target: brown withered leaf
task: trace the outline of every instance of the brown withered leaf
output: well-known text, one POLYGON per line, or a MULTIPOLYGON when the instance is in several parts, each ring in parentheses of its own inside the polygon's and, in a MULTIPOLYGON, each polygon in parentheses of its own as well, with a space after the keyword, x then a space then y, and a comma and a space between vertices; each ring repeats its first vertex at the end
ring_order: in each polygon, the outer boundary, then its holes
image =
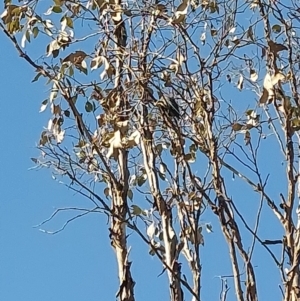
POLYGON ((268 42, 268 46, 269 46, 271 52, 275 55, 277 55, 277 53, 284 50, 288 50, 288 48, 282 44, 276 43, 271 40, 268 42))
POLYGON ((239 123, 234 123, 232 126, 233 131, 240 131, 243 127, 243 125, 239 123))
POLYGON ((78 50, 73 53, 69 54, 64 60, 63 58, 63 62, 70 62, 75 65, 81 65, 82 61, 87 57, 87 55, 84 51, 78 50))
POLYGON ((245 133, 245 134, 244 138, 245 142, 246 147, 251 141, 251 135, 249 131, 247 130, 245 133))
POLYGON ((260 105, 261 104, 265 104, 268 100, 268 93, 266 89, 264 87, 263 92, 259 100, 260 105))
POLYGON ((183 0, 183 1, 178 7, 175 12, 175 16, 172 20, 173 25, 174 24, 178 24, 184 22, 184 21, 186 17, 189 5, 189 1, 187 0, 183 0))

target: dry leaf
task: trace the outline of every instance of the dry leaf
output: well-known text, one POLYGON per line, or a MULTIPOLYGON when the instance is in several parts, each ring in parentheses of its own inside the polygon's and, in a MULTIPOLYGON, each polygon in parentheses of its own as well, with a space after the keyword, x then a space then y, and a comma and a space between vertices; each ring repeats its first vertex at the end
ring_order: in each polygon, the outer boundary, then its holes
POLYGON ((200 37, 200 39, 203 45, 205 44, 206 38, 206 32, 203 32, 200 37))
POLYGON ((110 78, 111 79, 113 74, 115 73, 115 69, 114 68, 109 62, 106 57, 102 56, 101 57, 102 63, 104 63, 104 71, 100 74, 100 78, 103 80, 106 76, 110 78))
POLYGON ((259 101, 262 104, 267 102, 268 101, 270 102, 274 100, 275 92, 275 85, 280 84, 280 82, 285 80, 285 76, 283 73, 279 72, 278 72, 272 76, 268 73, 266 75, 264 79, 263 87, 264 87, 263 93, 259 101))
POLYGON ((184 21, 187 14, 189 4, 189 0, 184 0, 178 7, 175 13, 175 16, 173 20, 171 20, 172 23, 177 24, 182 23, 184 21))
POLYGON ((156 230, 156 227, 154 222, 153 222, 148 226, 147 231, 147 233, 148 237, 153 238, 154 235, 156 230))
POLYGON ((137 130, 135 130, 129 137, 127 141, 127 145, 128 147, 132 147, 137 146, 140 142, 140 138, 141 136, 139 131, 137 130))
POLYGON ((47 55, 45 56, 49 57, 53 52, 54 51, 59 49, 60 47, 57 40, 53 40, 47 47, 47 55))
POLYGON ((63 141, 65 133, 65 132, 64 130, 60 130, 57 132, 53 132, 53 133, 58 144, 59 144, 63 141))
POLYGON ((61 109, 60 105, 56 105, 52 103, 51 106, 51 111, 53 115, 61 115, 62 110, 61 109))
POLYGON ((249 131, 246 131, 245 134, 244 139, 246 147, 251 141, 251 135, 249 131))
POLYGON ((167 9, 165 5, 161 4, 157 4, 155 7, 153 12, 152 13, 157 16, 160 15, 161 15, 167 12, 167 9))
POLYGON ((121 135, 126 135, 126 134, 128 130, 129 122, 128 118, 127 120, 121 121, 116 122, 116 128, 120 131, 121 135))
POLYGON ((102 66, 103 61, 102 56, 98 56, 92 59, 90 67, 91 67, 91 70, 94 70, 102 66))
POLYGON ((268 93, 266 89, 264 87, 263 89, 263 93, 260 98, 259 103, 261 104, 265 104, 268 100, 268 93))
POLYGON ((239 80, 237 84, 237 88, 241 91, 243 88, 243 83, 244 79, 242 75, 241 74, 239 80))
POLYGON ((277 53, 284 50, 288 50, 288 48, 282 44, 280 44, 276 43, 271 40, 268 43, 268 45, 270 49, 271 52, 275 55, 277 55, 277 53))
POLYGON ((87 55, 84 51, 78 50, 80 51, 75 51, 75 52, 68 55, 63 61, 64 62, 70 62, 75 65, 81 65, 83 61, 87 56, 87 55))
POLYGON ((116 4, 115 6, 114 4, 113 12, 111 12, 111 16, 114 22, 120 22, 122 18, 122 14, 121 16, 122 11, 122 7, 118 4, 116 4))
POLYGON ((61 130, 61 128, 57 121, 56 117, 54 120, 50 119, 48 123, 47 128, 48 132, 53 135, 53 136, 56 140, 58 144, 62 142, 64 138, 65 132, 64 130, 61 130))
POLYGON ((247 31, 247 38, 248 38, 252 41, 254 41, 254 35, 252 26, 250 26, 247 31))
POLYGON ((243 127, 243 125, 239 123, 234 123, 232 126, 233 131, 240 131, 243 127))
POLYGON ((39 110, 40 113, 45 111, 45 109, 46 109, 48 104, 48 100, 47 99, 43 101, 41 107, 40 108, 40 112, 39 110))
POLYGON ((256 82, 258 78, 258 75, 254 69, 250 69, 250 79, 252 82, 256 82))
POLYGON ((259 1, 257 0, 253 0, 251 4, 250 5, 250 9, 254 9, 253 10, 257 8, 259 3, 259 1))
POLYGON ((121 139, 121 132, 119 130, 115 132, 112 138, 108 141, 109 145, 109 149, 107 154, 106 156, 108 159, 112 157, 116 158, 118 154, 117 150, 123 147, 121 139))

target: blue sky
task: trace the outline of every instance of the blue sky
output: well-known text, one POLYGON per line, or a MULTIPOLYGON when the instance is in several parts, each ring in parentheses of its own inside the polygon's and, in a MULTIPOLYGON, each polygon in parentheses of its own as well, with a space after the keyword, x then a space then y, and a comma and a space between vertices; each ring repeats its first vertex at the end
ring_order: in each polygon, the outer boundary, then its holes
MULTIPOLYGON (((0 123, 2 140, 0 154, 2 167, 0 172, 1 184, 0 221, 0 299, 9 301, 22 300, 99 300, 99 296, 104 293, 109 299, 113 299, 117 282, 115 276, 115 260, 109 244, 108 235, 101 218, 96 215, 83 218, 61 233, 53 236, 45 234, 32 227, 49 216, 55 208, 78 204, 82 201, 72 193, 52 180, 49 170, 31 171, 27 170, 33 165, 30 159, 38 154, 35 145, 45 121, 45 117, 38 113, 41 99, 46 90, 43 84, 32 85, 30 82, 34 74, 27 64, 18 57, 12 46, 1 33, 0 37, 1 53, 0 59, 2 67, 0 73, 1 85, 3 90, 0 107, 0 123)), ((58 217, 52 225, 54 229, 59 228, 66 219, 58 217)))
MULTIPOLYGON (((35 74, 28 64, 18 56, 10 42, 0 32, 0 60, 1 66, 0 77, 2 90, 1 94, 0 111, 1 146, 0 150, 1 166, 0 176, 1 182, 0 221, 0 298, 5 301, 70 300, 74 301, 87 300, 114 300, 118 285, 115 257, 109 242, 105 216, 91 214, 72 223, 63 231, 56 235, 48 235, 39 231, 34 226, 50 216, 57 207, 86 206, 86 201, 52 179, 50 171, 46 169, 38 170, 28 170, 34 165, 30 158, 38 156, 38 151, 35 147, 42 129, 46 125, 47 116, 38 113, 41 102, 46 96, 48 87, 41 81, 34 84, 30 83, 35 74)), ((137 300, 166 300, 168 296, 168 286, 165 274, 157 278, 162 268, 155 258, 149 257, 147 247, 132 235, 129 239, 132 250, 131 254, 133 278, 136 282, 136 292, 137 300)), ((205 235, 205 246, 203 250, 203 274, 204 300, 217 300, 220 284, 217 275, 232 275, 225 244, 214 215, 207 213, 203 222, 212 222, 214 226, 214 233, 205 235)), ((275 300, 281 299, 278 289, 270 291, 269 286, 260 285, 268 278, 268 283, 277 286, 279 279, 276 275, 276 269, 265 252, 258 248, 253 261, 257 273, 260 296, 275 300)), ((257 213, 249 190, 236 179, 229 186, 231 193, 235 193, 239 201, 240 208, 250 219, 257 213)), ((262 215, 268 222, 260 231, 264 239, 281 239, 279 228, 273 215, 266 209, 262 215)), ((275 171, 274 167, 279 161, 277 156, 269 152, 270 148, 266 145, 262 153, 262 168, 267 168, 264 173, 275 171)), ((55 230, 61 227, 70 215, 70 212, 60 215, 44 227, 50 230, 55 230)), ((274 189, 274 198, 278 196, 277 192, 284 187, 284 182, 279 182, 277 177, 271 177, 270 184, 274 189)), ((250 237, 246 235, 246 245, 249 245, 250 237)), ((230 173, 224 172, 226 176, 231 177, 230 173)), ((232 285, 231 292, 235 291, 232 285)))

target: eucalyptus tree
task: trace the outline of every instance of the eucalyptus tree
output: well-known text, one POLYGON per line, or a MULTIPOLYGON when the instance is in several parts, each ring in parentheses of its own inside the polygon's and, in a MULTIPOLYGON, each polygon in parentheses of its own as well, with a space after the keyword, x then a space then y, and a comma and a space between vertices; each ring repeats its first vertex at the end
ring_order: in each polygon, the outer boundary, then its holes
POLYGON ((32 82, 43 81, 50 87, 47 98, 41 102, 40 111, 47 115, 39 140, 40 156, 32 159, 37 166, 50 168, 55 176, 70 180, 67 186, 77 192, 92 205, 71 219, 94 212, 110 217, 109 235, 117 260, 119 285, 116 289, 118 300, 135 301, 134 289, 139 283, 132 273, 128 232, 132 233, 149 247, 149 256, 153 256, 160 262, 168 280, 171 301, 204 300, 201 296, 208 282, 205 271, 210 269, 213 263, 205 258, 205 242, 209 234, 214 243, 212 252, 230 262, 232 267, 225 276, 221 274, 220 300, 260 300, 266 289, 285 301, 295 301, 300 299, 299 261, 300 257, 299 212, 299 132, 300 128, 299 69, 299 31, 300 7, 295 0, 250 0, 246 1, 226 0, 179 1, 137 0, 93 0, 15 1, 5 0, 0 25, 2 32, 12 43, 17 53, 36 72, 32 82), (265 283, 270 275, 267 269, 256 270, 256 261, 267 254, 281 284, 265 283), (227 243, 227 252, 219 252, 218 246, 227 243), (218 231, 223 234, 223 239, 214 237, 218 231), (228 288, 233 288, 235 294, 228 296, 228 288))

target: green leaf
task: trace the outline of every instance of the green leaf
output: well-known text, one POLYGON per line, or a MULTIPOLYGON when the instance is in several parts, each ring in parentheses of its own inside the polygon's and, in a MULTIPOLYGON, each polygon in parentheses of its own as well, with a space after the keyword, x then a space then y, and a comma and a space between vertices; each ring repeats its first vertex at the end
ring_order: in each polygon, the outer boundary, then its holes
POLYGON ((196 152, 198 148, 196 144, 191 144, 189 148, 191 153, 195 153, 196 152))
POLYGON ((69 68, 69 75, 71 78, 74 74, 74 69, 71 65, 69 68))
POLYGON ((132 210, 132 214, 135 215, 141 215, 143 211, 142 210, 139 206, 135 205, 133 205, 131 206, 132 210))
POLYGON ((129 189, 127 193, 128 198, 132 201, 133 199, 133 193, 131 189, 129 189))
POLYGON ((298 119, 293 119, 292 121, 291 119, 291 124, 293 128, 295 131, 299 131, 300 129, 300 120, 298 119))
POLYGON ((154 249, 152 247, 149 251, 149 255, 154 256, 156 254, 154 249))
POLYGON ((124 12, 124 13, 126 16, 131 17, 132 16, 132 12, 129 10, 125 9, 124 12))
POLYGON ((58 6, 62 6, 64 1, 62 0, 54 0, 55 5, 58 6))
POLYGON ((39 31, 38 27, 34 27, 32 30, 33 36, 35 39, 38 35, 39 31))
POLYGON ((77 100, 77 96, 79 95, 75 94, 77 95, 74 95, 71 99, 74 104, 75 104, 77 100))
POLYGON ((57 6, 53 6, 52 9, 52 11, 55 13, 61 13, 62 12, 62 8, 61 7, 56 5, 57 6))
POLYGON ((83 148, 87 146, 87 143, 83 140, 80 139, 78 143, 78 144, 75 145, 76 148, 83 148))
POLYGON ((85 108, 86 112, 92 112, 94 107, 93 108, 93 104, 91 102, 87 101, 85 105, 85 108))
POLYGON ((66 117, 70 117, 70 111, 66 110, 65 109, 64 114, 66 117))
POLYGON ((73 29, 73 21, 70 17, 66 16, 67 26, 73 29))
POLYGON ((161 180, 166 181, 166 176, 162 173, 159 171, 158 174, 161 179, 161 180))
POLYGON ((54 59, 55 58, 59 55, 59 49, 55 50, 54 49, 52 53, 54 59))
POLYGON ((280 33, 281 31, 281 26, 277 24, 272 26, 272 31, 276 33, 280 33))
POLYGON ((34 78, 32 81, 32 82, 36 82, 42 74, 43 73, 38 73, 34 78))
POLYGON ((21 12, 21 7, 20 6, 16 6, 11 10, 11 14, 14 15, 19 15, 21 12))
POLYGON ((206 231, 209 233, 213 232, 212 227, 212 226, 213 225, 209 224, 204 225, 206 226, 206 231))
POLYGON ((185 154, 184 157, 185 161, 189 162, 190 163, 194 163, 196 158, 195 157, 195 153, 187 153, 189 154, 185 154))
POLYGON ((140 176, 137 178, 137 183, 140 188, 146 181, 146 177, 147 178, 144 174, 140 176))
POLYGON ((110 190, 107 186, 104 190, 104 193, 107 199, 110 195, 110 190))
POLYGON ((157 150, 158 155, 161 155, 163 148, 161 143, 157 145, 156 146, 156 152, 157 150))
POLYGON ((36 165, 38 162, 39 161, 35 158, 31 158, 31 159, 36 165))
POLYGON ((215 2, 217 1, 214 1, 209 4, 210 11, 212 14, 216 12, 219 14, 219 8, 217 3, 215 2))
POLYGON ((61 66, 60 73, 62 76, 62 78, 65 74, 65 71, 67 67, 66 64, 62 64, 61 66))
POLYGON ((29 30, 26 30, 25 36, 27 41, 30 43, 30 34, 29 30))

